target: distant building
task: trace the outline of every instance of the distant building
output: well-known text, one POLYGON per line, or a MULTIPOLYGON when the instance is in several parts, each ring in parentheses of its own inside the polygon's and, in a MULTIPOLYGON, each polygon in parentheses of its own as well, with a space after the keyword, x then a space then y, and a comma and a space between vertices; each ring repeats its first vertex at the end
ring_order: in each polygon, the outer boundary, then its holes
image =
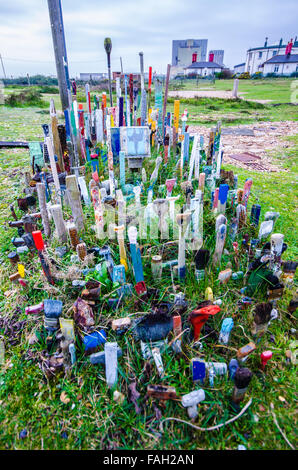
POLYGON ((218 72, 221 72, 224 67, 225 66, 215 63, 217 62, 211 61, 202 61, 198 62, 194 62, 190 65, 189 66, 184 68, 184 71, 185 75, 191 74, 195 73, 194 74, 202 76, 208 76, 213 75, 218 72))
MULTIPOLYGON (((202 63, 213 62, 218 65, 223 66, 224 50, 213 50, 209 52, 209 56, 207 60, 207 51, 208 39, 188 39, 184 40, 172 40, 172 57, 171 78, 178 75, 185 75, 185 69, 189 67, 192 63, 202 63)), ((209 67, 207 67, 209 73, 210 72, 209 67)))
MULTIPOLYGON (((251 75, 257 72, 263 72, 263 64, 273 57, 280 55, 284 55, 288 46, 289 45, 283 44, 282 38, 278 45, 268 45, 268 37, 265 40, 264 46, 253 48, 248 49, 247 54, 245 66, 245 72, 247 72, 251 75)), ((298 51, 298 46, 297 35, 295 39, 292 43, 292 53, 297 55, 298 51)))
POLYGON ((293 73, 298 71, 298 54, 289 54, 287 55, 276 55, 272 57, 263 64, 263 74, 266 75, 270 73, 275 73, 279 75, 289 76, 293 73))
POLYGON ((210 50, 209 53, 209 61, 210 59, 210 55, 213 55, 213 61, 218 64, 223 65, 225 64, 223 63, 224 57, 224 50, 210 50))
POLYGON ((108 73, 80 73, 80 78, 78 79, 85 81, 99 81, 103 79, 108 78, 108 73))
POLYGON ((234 73, 239 74, 244 73, 245 71, 245 62, 234 66, 234 73))
POLYGON ((172 40, 172 66, 184 67, 190 64, 192 61, 193 54, 196 54, 197 60, 202 61, 206 61, 208 39, 187 39, 185 40, 172 40))

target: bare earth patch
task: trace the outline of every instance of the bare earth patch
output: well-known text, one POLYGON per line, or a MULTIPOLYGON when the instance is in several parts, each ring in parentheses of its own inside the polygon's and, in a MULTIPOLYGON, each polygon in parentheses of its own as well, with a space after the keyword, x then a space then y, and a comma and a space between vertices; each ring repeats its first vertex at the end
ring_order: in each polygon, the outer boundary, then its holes
MULTIPOLYGON (((195 91, 187 90, 181 90, 177 91, 169 91, 169 97, 185 98, 189 99, 199 97, 217 98, 228 99, 233 99, 232 91, 215 90, 207 90, 209 91, 201 90, 193 90, 195 91)), ((247 101, 257 102, 264 104, 269 103, 273 100, 259 100, 247 99, 247 101)), ((240 95, 247 93, 245 92, 239 92, 239 99, 246 99, 240 95)))
MULTIPOLYGON (((263 171, 272 172, 282 171, 282 168, 273 163, 267 152, 278 149, 288 148, 293 145, 291 142, 282 140, 281 137, 292 136, 298 134, 298 122, 285 121, 281 122, 261 122, 257 124, 243 125, 231 128, 223 128, 226 129, 234 129, 238 131, 248 129, 252 129, 255 135, 228 135, 222 134, 222 140, 224 152, 223 162, 244 168, 249 168, 246 164, 230 158, 230 155, 241 154, 247 152, 254 154, 262 158, 259 161, 263 171)), ((205 143, 209 140, 210 129, 204 126, 189 126, 189 130, 190 134, 198 133, 204 136, 205 143)))

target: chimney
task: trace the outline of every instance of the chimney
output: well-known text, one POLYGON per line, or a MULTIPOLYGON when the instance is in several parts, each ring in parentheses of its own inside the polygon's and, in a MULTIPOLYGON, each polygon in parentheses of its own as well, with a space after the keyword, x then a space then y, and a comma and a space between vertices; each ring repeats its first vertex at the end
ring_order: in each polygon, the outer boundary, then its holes
POLYGON ((209 62, 213 62, 214 60, 214 53, 209 53, 209 62))
POLYGON ((279 47, 283 46, 282 45, 283 39, 281 38, 280 40, 279 47))
POLYGON ((268 36, 267 38, 266 36, 265 41, 264 47, 267 47, 268 40, 268 36))
POLYGON ((197 61, 197 53, 193 53, 192 56, 192 63, 198 62, 197 61))

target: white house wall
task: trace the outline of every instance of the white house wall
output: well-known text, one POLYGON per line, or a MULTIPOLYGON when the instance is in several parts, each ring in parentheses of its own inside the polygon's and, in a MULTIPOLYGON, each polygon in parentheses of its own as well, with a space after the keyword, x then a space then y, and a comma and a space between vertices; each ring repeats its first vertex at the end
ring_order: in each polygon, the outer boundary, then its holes
POLYGON ((275 73, 279 75, 290 75, 294 72, 298 71, 298 62, 294 63, 286 63, 282 64, 274 63, 265 64, 264 66, 264 70, 263 74, 266 75, 269 73, 275 73), (278 67, 278 70, 276 70, 276 67, 278 67))
MULTIPOLYGON (((262 48, 252 51, 247 51, 247 54, 245 68, 245 72, 249 72, 251 75, 257 72, 262 71, 260 67, 262 64, 273 57, 275 52, 278 52, 275 55, 284 55, 285 51, 285 48, 280 49, 277 47, 268 49, 262 48), (262 56, 263 57, 259 58, 259 53, 262 52, 262 56)), ((291 53, 294 54, 298 53, 298 48, 293 47, 291 53)))

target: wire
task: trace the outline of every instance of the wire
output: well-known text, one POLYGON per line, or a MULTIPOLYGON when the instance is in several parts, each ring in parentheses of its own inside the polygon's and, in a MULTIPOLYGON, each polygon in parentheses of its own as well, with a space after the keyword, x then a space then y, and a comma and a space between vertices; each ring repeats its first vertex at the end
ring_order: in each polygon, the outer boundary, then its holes
POLYGON ((250 399, 247 403, 243 408, 239 414, 227 421, 223 423, 213 426, 206 428, 202 428, 191 423, 187 421, 172 417, 167 418, 163 419, 160 423, 160 431, 164 433, 163 427, 163 423, 166 421, 172 420, 186 424, 197 430, 202 431, 212 431, 224 426, 233 422, 242 416, 246 411, 251 404, 252 402, 252 398, 250 398, 250 399))

